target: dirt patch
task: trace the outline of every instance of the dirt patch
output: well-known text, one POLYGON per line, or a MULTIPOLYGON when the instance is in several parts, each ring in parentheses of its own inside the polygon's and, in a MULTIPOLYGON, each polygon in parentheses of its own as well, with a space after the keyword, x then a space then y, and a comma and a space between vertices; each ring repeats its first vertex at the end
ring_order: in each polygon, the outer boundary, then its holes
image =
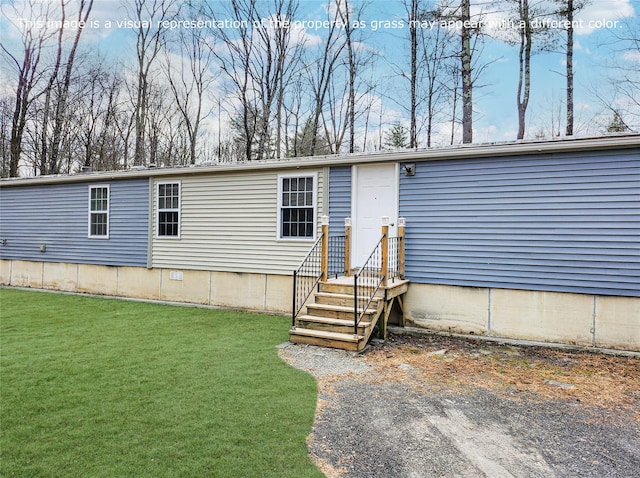
POLYGON ((465 393, 472 387, 479 387, 510 398, 525 397, 529 399, 567 400, 579 402, 585 406, 627 410, 632 412, 636 420, 640 421, 640 359, 632 357, 612 356, 589 352, 569 352, 543 347, 526 347, 439 335, 391 335, 385 343, 374 347, 365 355, 366 361, 379 371, 379 381, 395 381, 407 383, 424 391, 452 392, 465 393))

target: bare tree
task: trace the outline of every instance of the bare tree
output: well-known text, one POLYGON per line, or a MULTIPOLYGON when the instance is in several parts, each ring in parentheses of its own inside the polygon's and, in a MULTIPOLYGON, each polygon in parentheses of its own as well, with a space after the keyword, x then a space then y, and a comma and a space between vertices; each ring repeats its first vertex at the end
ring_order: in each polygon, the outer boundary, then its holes
MULTIPOLYGON (((327 8, 328 21, 329 27, 325 34, 325 39, 321 46, 321 51, 319 55, 306 62, 305 69, 307 73, 310 87, 313 95, 311 108, 312 120, 310 129, 314 134, 311 142, 310 155, 315 155, 318 139, 315 134, 320 130, 322 114, 329 95, 329 90, 331 85, 343 51, 346 45, 344 38, 337 24, 337 9, 327 8)), ((330 147, 335 151, 336 145, 330 143, 330 147)))
POLYGON ((23 142, 29 109, 37 96, 36 87, 43 75, 41 62, 44 48, 47 42, 55 35, 55 31, 45 28, 35 28, 35 21, 39 18, 48 18, 51 6, 48 2, 39 2, 35 0, 28 0, 24 5, 23 11, 14 10, 14 16, 28 22, 25 26, 13 25, 21 32, 21 54, 11 52, 4 42, 0 43, 3 54, 7 59, 10 67, 17 73, 16 92, 11 125, 10 150, 10 157, 8 169, 8 176, 13 177, 18 176, 18 171, 23 149, 23 142))
MULTIPOLYGON (((484 14, 482 10, 477 14, 472 14, 470 0, 443 0, 436 12, 436 17, 446 22, 454 21, 460 38, 459 58, 460 62, 459 74, 461 79, 462 121, 462 143, 473 143, 473 99, 475 82, 484 67, 476 65, 477 57, 482 47, 483 41, 482 21, 484 14)), ((481 6, 487 5, 484 1, 481 6)))
MULTIPOLYGON (((216 78, 211 74, 215 58, 212 52, 214 46, 211 42, 211 37, 203 35, 203 29, 179 29, 176 38, 169 41, 165 51, 167 79, 177 107, 182 117, 182 123, 187 130, 189 142, 189 164, 195 164, 197 153, 197 141, 201 123, 204 117, 208 115, 209 111, 203 111, 203 101, 206 91, 216 78)), ((192 18, 198 18, 202 12, 191 5, 187 5, 187 14, 192 18)))
POLYGON ((175 0, 134 0, 125 4, 134 20, 136 38, 137 70, 137 83, 135 94, 134 114, 135 136, 134 165, 144 165, 147 161, 147 155, 145 151, 146 135, 145 126, 147 122, 147 117, 149 97, 150 74, 155 61, 164 46, 163 29, 159 26, 161 22, 168 18, 172 10, 175 0))
POLYGON ((574 134, 574 64, 573 60, 574 44, 574 23, 576 14, 581 10, 591 3, 591 0, 554 0, 558 7, 558 15, 565 20, 566 38, 565 47, 566 67, 565 71, 566 79, 566 135, 570 136, 574 134))
POLYGON ((165 80, 161 77, 156 78, 157 84, 152 81, 149 85, 150 95, 148 99, 148 106, 145 129, 147 133, 148 157, 150 163, 165 167, 189 164, 191 156, 191 140, 182 113, 175 108, 174 99, 164 94, 163 90, 159 85, 165 80))
POLYGON ((2 97, 0 100, 0 178, 4 178, 9 177, 11 158, 11 144, 10 140, 11 136, 11 102, 9 97, 2 97))
MULTIPOLYGON (((62 62, 64 54, 64 44, 66 9, 70 0, 61 0, 61 19, 57 45, 56 58, 45 93, 45 106, 43 114, 42 145, 40 167, 41 174, 56 174, 60 172, 61 165, 59 156, 62 145, 64 129, 66 125, 67 105, 76 56, 80 39, 84 28, 76 28, 73 37, 72 44, 63 65, 62 62), (53 114, 53 122, 50 140, 48 136, 48 123, 50 114, 51 102, 55 93, 55 108, 53 114), (54 84, 57 88, 54 93, 54 84)), ((87 23, 93 4, 93 0, 80 0, 78 5, 77 22, 87 23)))
POLYGON ((565 73, 566 83, 567 123, 565 132, 567 136, 573 136, 575 117, 574 119, 574 112, 573 91, 574 85, 573 54, 574 40, 573 38, 575 17, 577 13, 591 3, 591 0, 553 0, 558 6, 558 15, 565 20, 563 25, 566 31, 567 35, 565 43, 565 54, 566 62, 565 73))
POLYGON ((42 118, 42 132, 40 141, 39 164, 40 174, 45 175, 50 172, 53 173, 55 168, 50 169, 48 149, 49 135, 48 135, 51 104, 52 98, 55 94, 54 87, 59 79, 59 71, 61 67, 63 52, 63 42, 65 30, 64 27, 66 16, 65 3, 61 2, 61 26, 57 32, 57 45, 55 59, 50 73, 48 82, 44 90, 44 104, 41 116, 42 118))
POLYGON ((517 0, 518 15, 520 22, 519 33, 520 41, 518 61, 519 69, 519 75, 517 91, 518 127, 517 139, 523 139, 525 132, 526 111, 528 106, 530 95, 530 80, 531 74, 530 69, 532 45, 532 32, 531 19, 528 0, 517 0))
POLYGON ((428 147, 432 145, 433 133, 437 123, 450 108, 455 111, 455 101, 457 101, 457 90, 454 85, 459 81, 451 71, 459 72, 459 51, 454 46, 455 31, 442 25, 446 23, 443 10, 437 8, 432 0, 403 0, 407 16, 409 52, 408 67, 406 63, 392 65, 397 73, 397 77, 408 81, 408 102, 405 95, 400 94, 399 98, 391 97, 396 104, 407 111, 409 117, 408 144, 410 148, 416 148, 422 143, 428 147), (455 81, 452 87, 451 78, 455 81))
POLYGON ((299 64, 301 48, 301 43, 296 43, 292 37, 293 31, 289 23, 296 18, 298 7, 298 0, 274 0, 269 12, 264 12, 261 16, 262 27, 258 31, 260 38, 261 53, 258 52, 259 57, 266 58, 271 61, 263 61, 260 70, 261 76, 253 79, 257 82, 261 77, 260 86, 260 92, 262 100, 261 110, 263 114, 261 139, 259 143, 260 155, 264 156, 262 144, 269 141, 268 127, 272 124, 271 131, 275 130, 275 138, 273 139, 275 150, 273 154, 277 157, 281 157, 282 136, 282 117, 285 99, 285 89, 299 64), (268 22, 263 21, 268 13, 268 22))
POLYGON ((409 148, 416 148, 418 144, 417 141, 417 89, 418 79, 417 75, 418 69, 418 36, 420 16, 420 0, 403 1, 408 16, 409 32, 410 54, 410 116, 409 139, 409 148))
POLYGON ((276 3, 275 18, 282 20, 274 32, 276 49, 277 69, 280 73, 277 79, 276 114, 275 113, 276 135, 275 141, 276 147, 276 158, 282 157, 282 150, 283 142, 286 143, 288 133, 285 118, 288 111, 292 111, 294 104, 299 103, 296 88, 300 86, 302 53, 305 45, 305 39, 294 39, 291 30, 282 24, 282 21, 293 20, 297 14, 298 2, 276 3))
POLYGON ((604 90, 599 83, 594 85, 590 88, 591 95, 596 98, 606 111, 608 115, 613 115, 617 122, 623 123, 630 131, 640 131, 640 77, 638 73, 638 69, 640 54, 640 27, 634 17, 621 22, 620 28, 614 31, 615 40, 608 45, 602 45, 610 47, 610 61, 606 63, 607 75, 606 81, 611 88, 604 90))
POLYGON ((99 169, 108 170, 113 170, 118 169, 124 166, 124 158, 126 158, 126 138, 122 134, 123 129, 121 124, 131 124, 131 115, 127 114, 123 111, 121 95, 124 81, 117 70, 110 73, 106 72, 101 77, 104 112, 101 116, 101 131, 97 139, 97 158, 99 169))
POLYGON ((339 0, 335 3, 339 18, 342 20, 343 27, 345 34, 345 43, 347 55, 348 81, 348 95, 347 99, 348 105, 347 112, 347 121, 349 133, 349 153, 355 152, 355 128, 356 106, 356 78, 358 74, 358 62, 356 58, 355 44, 356 40, 354 37, 356 29, 353 26, 352 21, 355 12, 357 22, 362 11, 352 12, 352 6, 348 0, 339 0))
POLYGON ((463 143, 471 143, 473 138, 473 130, 472 126, 473 118, 473 92, 472 69, 472 59, 473 51, 471 47, 471 28, 464 25, 469 25, 471 20, 470 5, 470 0, 461 0, 461 13, 460 18, 462 22, 461 37, 461 65, 462 87, 462 108, 463 114, 462 118, 463 138, 463 143))
POLYGON ((231 120, 239 134, 238 139, 244 148, 244 156, 247 160, 262 159, 281 155, 282 132, 281 128, 286 88, 289 76, 296 70, 299 44, 293 41, 291 22, 296 17, 298 5, 297 0, 272 0, 268 2, 257 2, 253 0, 236 0, 228 4, 206 4, 209 18, 223 18, 234 27, 216 30, 220 47, 213 50, 221 69, 228 81, 229 92, 239 100, 239 109, 231 120), (270 137, 275 130, 276 139, 270 137), (225 7, 224 11, 216 10, 225 7))
MULTIPOLYGON (((288 94, 288 101, 283 104, 283 126, 285 133, 284 143, 286 157, 295 157, 299 156, 310 155, 310 148, 302 148, 300 141, 301 136, 299 132, 305 128, 301 125, 312 117, 312 115, 307 115, 307 119, 302 118, 302 112, 303 106, 305 85, 302 72, 299 72, 293 76, 287 86, 288 94)), ((309 137, 309 146, 311 141, 309 137)))
MULTIPOLYGON (((445 102, 452 98, 455 103, 455 90, 450 88, 448 80, 452 72, 459 71, 453 61, 456 60, 455 53, 451 48, 453 34, 451 30, 439 26, 434 28, 420 30, 420 60, 421 70, 420 87, 424 104, 424 114, 426 125, 425 137, 427 147, 431 147, 435 125, 441 112, 445 110, 445 102)), ((432 22, 435 18, 433 11, 422 11, 422 17, 432 22)))
POLYGON ((331 153, 335 154, 340 153, 348 127, 349 121, 349 102, 343 99, 347 97, 349 89, 347 68, 334 71, 328 84, 325 109, 322 112, 322 127, 324 132, 324 136, 331 149, 331 153))
POLYGON ((537 2, 533 3, 528 0, 504 0, 508 8, 512 8, 514 17, 515 41, 507 38, 508 42, 517 44, 519 49, 518 58, 519 73, 517 91, 518 130, 516 139, 523 139, 526 131, 526 114, 531 94, 531 58, 534 52, 549 50, 555 38, 553 30, 549 28, 545 22, 539 19, 551 17, 553 13, 544 2, 537 2))
POLYGON ((104 57, 99 56, 83 62, 86 66, 82 72, 78 87, 77 114, 71 119, 74 128, 78 131, 79 141, 83 153, 82 166, 98 170, 116 170, 122 166, 121 161, 123 154, 123 142, 119 132, 118 124, 124 116, 120 110, 122 101, 121 94, 123 81, 118 70, 108 63, 104 57))

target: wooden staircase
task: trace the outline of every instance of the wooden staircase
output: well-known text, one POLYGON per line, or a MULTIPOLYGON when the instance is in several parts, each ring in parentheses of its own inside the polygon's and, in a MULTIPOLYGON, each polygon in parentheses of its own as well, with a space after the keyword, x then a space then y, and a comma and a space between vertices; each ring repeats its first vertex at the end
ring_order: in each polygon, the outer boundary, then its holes
MULTIPOLYGON (((378 290, 361 319, 356 329, 355 325, 354 294, 353 277, 343 277, 319 282, 318 291, 314 293, 312 300, 306 304, 306 313, 300 314, 296 317, 294 326, 290 329, 290 341, 294 343, 307 344, 342 349, 352 351, 362 351, 366 346, 377 324, 383 338, 386 334, 386 325, 392 308, 396 300, 402 309, 402 298, 408 287, 408 280, 398 280, 393 283, 378 290)), ((370 296, 373 287, 358 285, 358 292, 370 296)), ((363 312, 360 308, 358 315, 363 312)))
POLYGON ((368 258, 360 267, 352 269, 350 264, 351 248, 351 218, 345 218, 345 236, 329 237, 329 217, 322 216, 322 232, 298 268, 293 273, 293 292, 292 325, 290 332, 290 342, 308 344, 357 351, 363 351, 377 326, 381 338, 386 338, 386 326, 393 307, 397 302, 403 314, 403 298, 408 288, 409 281, 404 279, 404 218, 398 218, 398 237, 389 238, 389 217, 382 217, 381 237, 368 258))

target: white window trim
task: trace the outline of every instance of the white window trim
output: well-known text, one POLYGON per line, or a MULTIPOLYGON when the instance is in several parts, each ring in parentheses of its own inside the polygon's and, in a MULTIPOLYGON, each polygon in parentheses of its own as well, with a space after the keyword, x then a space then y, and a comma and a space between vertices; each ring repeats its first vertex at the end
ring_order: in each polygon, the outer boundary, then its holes
POLYGON ((277 197, 277 230, 276 241, 296 242, 314 242, 317 238, 317 223, 318 211, 317 207, 318 191, 318 172, 306 173, 297 172, 299 173, 278 174, 277 197), (313 233, 311 237, 282 237, 281 225, 282 203, 282 179, 287 178, 307 178, 312 176, 313 182, 313 195, 312 202, 314 222, 313 223, 313 233))
POLYGON ((169 180, 165 181, 157 181, 155 189, 155 202, 154 206, 155 210, 155 236, 157 239, 176 240, 181 238, 181 225, 182 217, 181 213, 182 199, 182 189, 180 180, 169 180), (158 206, 159 196, 159 190, 161 185, 166 185, 169 184, 178 184, 178 208, 168 208, 162 209, 162 211, 173 212, 178 212, 178 233, 176 236, 162 235, 159 234, 160 227, 160 214, 161 210, 158 206))
POLYGON ((95 239, 110 239, 110 207, 111 199, 110 184, 95 184, 93 185, 89 185, 88 196, 88 238, 95 239), (106 211, 92 211, 92 206, 91 202, 92 190, 97 189, 105 189, 106 187, 107 193, 107 207, 106 211), (91 233, 92 217, 92 213, 106 213, 107 214, 106 235, 95 235, 91 233))

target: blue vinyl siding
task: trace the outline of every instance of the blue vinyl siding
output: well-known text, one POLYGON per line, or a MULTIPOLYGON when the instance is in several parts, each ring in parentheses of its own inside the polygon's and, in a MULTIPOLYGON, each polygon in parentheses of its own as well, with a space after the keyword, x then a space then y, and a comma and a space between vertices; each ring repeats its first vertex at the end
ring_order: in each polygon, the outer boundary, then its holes
POLYGON ((400 177, 400 215, 407 218, 406 241, 406 276, 414 282, 424 283, 632 296, 640 296, 640 157, 636 151, 603 152, 560 154, 490 159, 418 162, 415 177, 400 177))
POLYGON ((0 245, 0 258, 33 261, 62 262, 122 266, 146 266, 148 245, 148 213, 149 181, 141 180, 108 181, 91 183, 74 183, 51 185, 0 188, 0 238, 7 241, 5 246, 0 245), (88 238, 88 198, 90 185, 110 185, 109 224, 109 238, 88 238), (40 252, 40 245, 46 245, 46 252, 40 252))
POLYGON ((351 199, 352 177, 352 166, 339 166, 330 168, 329 181, 329 219, 330 235, 344 235, 344 219, 351 216, 351 199))

